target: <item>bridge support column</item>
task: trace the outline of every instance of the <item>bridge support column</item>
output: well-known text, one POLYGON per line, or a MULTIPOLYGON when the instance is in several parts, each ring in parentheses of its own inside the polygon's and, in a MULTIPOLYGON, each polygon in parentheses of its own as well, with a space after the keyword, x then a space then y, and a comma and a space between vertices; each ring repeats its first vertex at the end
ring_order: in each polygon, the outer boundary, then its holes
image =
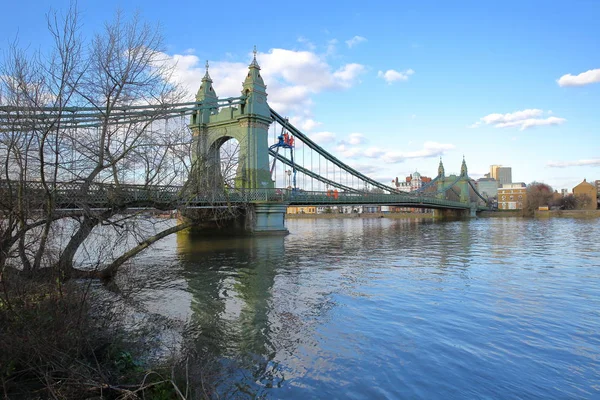
POLYGON ((472 203, 470 208, 470 212, 469 216, 472 218, 476 218, 477 216, 476 211, 477 213, 477 205, 476 203, 472 203))
POLYGON ((434 209, 434 218, 442 220, 450 220, 463 219, 474 218, 478 215, 476 215, 477 207, 475 203, 468 209, 434 209))
POLYGON ((256 235, 287 235, 289 232, 285 226, 285 216, 287 209, 287 204, 277 203, 256 203, 250 205, 246 215, 246 231, 256 235))
POLYGON ((469 216, 469 210, 449 209, 434 209, 434 219, 445 220, 454 220, 466 218, 469 216))

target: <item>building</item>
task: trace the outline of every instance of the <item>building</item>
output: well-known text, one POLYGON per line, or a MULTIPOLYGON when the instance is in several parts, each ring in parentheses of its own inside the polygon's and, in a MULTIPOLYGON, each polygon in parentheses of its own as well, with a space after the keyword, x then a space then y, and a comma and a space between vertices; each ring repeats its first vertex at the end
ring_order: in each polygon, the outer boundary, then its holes
POLYGON ((287 214, 315 214, 316 212, 316 207, 314 206, 288 206, 287 209, 287 214))
POLYGON ((491 178, 480 178, 476 183, 477 190, 483 197, 488 198, 493 198, 497 196, 498 192, 498 180, 491 178))
POLYGON ((597 208, 597 204, 598 194, 596 186, 588 182, 587 182, 585 178, 582 182, 573 188, 573 193, 576 198, 581 201, 582 200, 587 196, 589 199, 589 201, 582 201, 580 208, 591 210, 595 210, 597 208))
POLYGON ((511 167, 503 167, 500 165, 491 165, 490 168, 490 177, 498 181, 499 186, 505 184, 512 183, 512 171, 511 167))
POLYGON ((513 189, 522 188, 526 188, 527 185, 525 183, 521 182, 517 182, 515 183, 511 183, 503 184, 501 187, 505 189, 513 189))
POLYGON ((414 191, 420 188, 426 184, 432 181, 432 178, 423 176, 418 172, 414 172, 414 173, 406 177, 404 182, 398 180, 398 178, 392 181, 392 185, 393 183, 397 189, 408 192, 414 191))
POLYGON ((522 209, 525 203, 526 197, 526 193, 527 189, 524 183, 503 184, 502 188, 498 188, 498 210, 517 210, 522 209))

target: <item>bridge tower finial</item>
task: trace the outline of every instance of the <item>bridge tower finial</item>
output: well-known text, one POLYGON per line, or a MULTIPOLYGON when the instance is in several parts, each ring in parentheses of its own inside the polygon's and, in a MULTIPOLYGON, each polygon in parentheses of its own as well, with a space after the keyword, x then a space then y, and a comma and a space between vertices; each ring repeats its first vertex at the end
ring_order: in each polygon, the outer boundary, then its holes
POLYGON ((260 67, 257 61, 257 57, 256 59, 257 54, 257 50, 256 45, 254 45, 253 52, 253 59, 249 67, 254 67, 260 70, 260 67))
POLYGON ((218 97, 212 86, 213 82, 209 74, 209 63, 207 59, 205 66, 206 71, 204 76, 202 79, 200 87, 196 95, 196 101, 210 100, 217 101, 218 97))
POLYGON ((248 72, 246 78, 243 83, 242 91, 242 95, 246 97, 246 104, 245 111, 250 114, 255 114, 264 116, 270 118, 270 114, 269 107, 266 100, 267 99, 266 86, 261 75, 261 69, 257 61, 257 51, 255 45, 253 52, 253 59, 248 68, 248 72))
MULTIPOLYGON (((201 84, 196 94, 196 101, 205 104, 209 104, 213 103, 216 105, 218 101, 218 97, 212 85, 213 82, 209 74, 209 63, 206 59, 205 67, 206 69, 204 77, 202 79, 201 84)), ((196 114, 192 115, 190 122, 193 126, 199 123, 207 123, 209 119, 211 113, 211 109, 205 109, 196 114)))

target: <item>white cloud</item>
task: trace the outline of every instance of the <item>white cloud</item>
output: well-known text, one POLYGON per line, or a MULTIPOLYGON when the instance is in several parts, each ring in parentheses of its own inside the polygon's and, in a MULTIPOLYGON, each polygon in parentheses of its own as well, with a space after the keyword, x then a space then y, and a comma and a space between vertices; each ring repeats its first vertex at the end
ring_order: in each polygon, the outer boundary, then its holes
POLYGON ((446 144, 429 141, 424 143, 422 149, 409 152, 399 152, 373 146, 365 149, 358 147, 350 147, 348 142, 343 141, 338 144, 336 149, 341 156, 348 158, 356 158, 363 157, 382 160, 387 163, 394 163, 401 162, 407 159, 420 158, 428 158, 441 156, 447 151, 455 148, 455 146, 451 144, 446 144))
POLYGON ((544 111, 540 109, 527 109, 525 110, 504 114, 496 113, 490 114, 481 118, 481 119, 468 127, 472 128, 476 128, 482 125, 490 125, 497 128, 506 128, 517 127, 521 130, 536 126, 551 125, 558 125, 566 122, 566 119, 557 117, 552 117, 542 118, 544 111))
MULTIPOLYGON (((377 174, 381 174, 383 170, 380 165, 367 164, 351 163, 351 167, 372 178, 378 180, 377 174)), ((389 181, 385 175, 380 181, 384 182, 389 181)))
POLYGON ((361 148, 357 147, 350 147, 345 143, 340 143, 336 148, 337 153, 343 158, 347 159, 358 158, 362 155, 363 151, 361 148))
POLYGON ((336 135, 335 133, 326 131, 322 131, 324 132, 320 132, 309 134, 310 139, 319 144, 330 143, 335 141, 336 135))
POLYGON ((386 151, 377 147, 370 147, 365 150, 364 154, 366 157, 373 158, 380 158, 386 154, 386 151))
POLYGON ((424 142, 424 144, 422 149, 410 152, 403 152, 389 151, 384 154, 383 159, 384 161, 393 163, 398 162, 404 161, 405 159, 420 158, 427 158, 438 157, 442 155, 447 151, 454 149, 456 147, 452 144, 447 144, 430 141, 424 142))
POLYGON ((363 65, 355 63, 345 65, 333 73, 333 77, 337 79, 341 87, 348 88, 352 86, 357 80, 357 77, 365 71, 365 67, 363 65))
POLYGON ((558 162, 549 162, 546 164, 550 167, 557 168, 562 168, 576 166, 593 166, 600 167, 600 158, 595 159, 579 160, 574 161, 558 162))
POLYGON ((351 133, 348 137, 347 139, 343 139, 338 142, 338 150, 342 151, 346 149, 346 146, 355 146, 366 143, 366 139, 365 136, 361 133, 351 133))
MULTIPOLYGON (((311 51, 300 51, 276 48, 266 53, 259 53, 257 57, 263 78, 267 85, 268 101, 271 107, 283 115, 294 115, 304 118, 303 122, 310 130, 319 124, 311 119, 312 95, 323 91, 348 89, 359 82, 359 76, 364 73, 366 67, 357 63, 349 63, 335 67, 328 62, 325 55, 319 55, 311 51)), ((239 96, 241 92, 241 83, 246 75, 251 56, 249 54, 247 62, 211 61, 209 71, 216 92, 221 98, 239 96)), ((205 73, 204 61, 192 54, 163 55, 175 67, 174 79, 184 85, 190 91, 190 96, 196 92, 205 73)), ((330 40, 329 45, 334 46, 336 42, 330 40)))
POLYGON ((389 84, 390 84, 396 81, 404 81, 408 80, 409 76, 414 74, 414 70, 410 69, 403 71, 398 71, 391 69, 384 72, 382 71, 378 71, 378 77, 383 79, 389 84))
POLYGON ((351 48, 360 43, 368 41, 367 40, 367 39, 361 36, 354 36, 354 37, 346 41, 347 46, 350 48, 351 48))
POLYGON ((306 38, 301 36, 297 39, 298 42, 304 44, 309 50, 314 51, 316 48, 316 46, 306 38))
POLYGON ((357 145, 361 144, 365 142, 365 138, 363 134, 359 133, 351 133, 349 136, 349 144, 353 145, 357 145))
POLYGON ((291 124, 298 128, 302 131, 304 132, 313 130, 316 127, 322 125, 322 123, 314 120, 315 119, 310 118, 306 118, 301 116, 294 116, 290 118, 289 119, 291 123, 291 124))
POLYGON ((357 77, 365 70, 364 66, 354 63, 344 65, 333 71, 332 66, 328 64, 324 58, 312 52, 306 51, 296 51, 284 49, 273 49, 268 53, 259 55, 259 60, 266 83, 277 81, 287 85, 304 87, 313 94, 325 90, 346 89, 357 82, 357 77))
POLYGON ((582 86, 594 83, 600 83, 600 69, 592 69, 574 76, 570 74, 566 74, 560 77, 557 81, 558 85, 562 87, 577 86, 582 86))

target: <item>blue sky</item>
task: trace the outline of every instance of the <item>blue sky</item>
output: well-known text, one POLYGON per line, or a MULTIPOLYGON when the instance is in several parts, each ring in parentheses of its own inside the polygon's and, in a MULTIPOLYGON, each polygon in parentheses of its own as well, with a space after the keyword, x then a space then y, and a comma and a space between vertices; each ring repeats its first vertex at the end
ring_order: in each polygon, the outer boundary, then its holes
MULTIPOLYGON (((290 119, 337 157, 384 183, 417 171, 428 176, 435 176, 440 155, 448 172, 458 172, 464 154, 472 178, 482 177, 493 163, 512 167, 513 181, 544 181, 556 189, 571 188, 583 180, 600 180, 600 1, 523 1, 321 2, 172 2, 142 1, 80 1, 84 35, 89 37, 120 8, 128 14, 138 9, 146 20, 160 23, 166 40, 165 54, 177 62, 178 77, 194 93, 204 72, 204 62, 209 59, 215 90, 221 96, 238 96, 246 67, 250 61, 255 44, 272 107, 290 119)), ((8 43, 18 35, 20 43, 34 49, 44 49, 49 43, 44 17, 48 9, 47 2, 26 0, 4 4, 0 20, 0 50, 5 51, 8 43)), ((65 10, 69 1, 54 0, 53 7, 65 10)))

